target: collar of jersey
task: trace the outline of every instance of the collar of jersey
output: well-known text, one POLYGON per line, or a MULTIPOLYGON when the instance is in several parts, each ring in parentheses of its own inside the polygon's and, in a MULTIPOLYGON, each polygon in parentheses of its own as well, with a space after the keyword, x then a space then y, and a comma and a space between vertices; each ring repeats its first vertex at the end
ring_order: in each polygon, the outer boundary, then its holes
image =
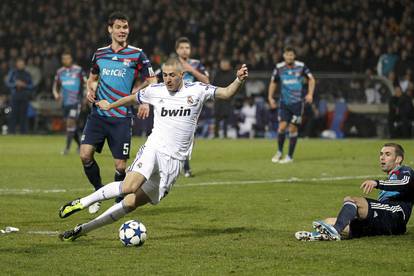
POLYGON ((125 47, 121 47, 118 51, 115 51, 112 47, 112 43, 110 46, 110 50, 114 53, 118 53, 125 49, 129 46, 128 43, 125 47))

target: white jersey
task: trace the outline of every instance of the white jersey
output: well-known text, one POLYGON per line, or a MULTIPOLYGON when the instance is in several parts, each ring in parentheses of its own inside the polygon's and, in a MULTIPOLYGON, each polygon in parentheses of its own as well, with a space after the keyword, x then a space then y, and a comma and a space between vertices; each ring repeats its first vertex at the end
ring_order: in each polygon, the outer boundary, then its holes
POLYGON ((197 126, 197 122, 203 106, 206 101, 214 98, 217 87, 199 82, 190 83, 184 82, 182 88, 178 91, 173 93, 168 91, 164 83, 154 84, 150 85, 136 94, 137 103, 147 103, 154 106, 154 124, 151 135, 148 138, 146 143, 157 149, 159 151, 180 160, 185 160, 191 153, 195 130, 197 126))

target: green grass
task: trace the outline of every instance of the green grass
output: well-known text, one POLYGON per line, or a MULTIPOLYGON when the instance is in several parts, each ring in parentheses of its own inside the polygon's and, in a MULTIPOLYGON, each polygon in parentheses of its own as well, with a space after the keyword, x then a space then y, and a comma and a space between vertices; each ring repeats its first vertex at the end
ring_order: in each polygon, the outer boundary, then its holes
MULTIPOLYGON (((276 165, 269 162, 275 150, 275 140, 197 140, 193 155, 192 166, 195 177, 190 179, 180 178, 173 190, 158 206, 144 206, 118 222, 100 229, 72 243, 62 243, 53 235, 30 234, 29 231, 62 231, 94 217, 84 211, 64 220, 59 219, 57 213, 59 206, 71 199, 88 194, 91 189, 83 172, 79 158, 74 152, 65 157, 59 154, 64 142, 64 136, 1 136, 0 141, 0 228, 10 225, 20 228, 20 232, 0 236, 0 274, 23 275, 119 275, 123 273, 145 275, 365 275, 411 275, 414 270, 414 225, 409 222, 407 235, 395 237, 372 237, 339 242, 306 243, 295 241, 293 234, 298 230, 308 230, 314 219, 337 215, 344 195, 361 195, 359 185, 363 179, 358 176, 381 176, 377 156, 383 140, 299 140, 294 164, 276 165), (129 219, 138 219, 147 226, 149 237, 144 246, 139 248, 124 248, 117 238, 119 225, 129 219), (348 180, 325 180, 339 176, 356 177, 348 180)), ((110 154, 107 149, 97 157, 104 182, 111 182, 114 170, 110 154)), ((407 140, 401 142, 407 151, 406 164, 413 164, 414 142, 407 140)), ((134 137, 133 146, 134 153, 143 141, 134 137)), ((104 209, 114 202, 104 202, 104 209)))

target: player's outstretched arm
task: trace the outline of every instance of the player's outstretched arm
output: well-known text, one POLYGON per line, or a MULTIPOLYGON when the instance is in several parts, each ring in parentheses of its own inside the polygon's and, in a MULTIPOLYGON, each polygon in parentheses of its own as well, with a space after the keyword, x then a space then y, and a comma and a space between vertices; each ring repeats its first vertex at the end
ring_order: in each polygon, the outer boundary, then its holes
POLYGON ((100 109, 104 110, 108 110, 121 106, 127 106, 136 103, 136 95, 130 95, 117 100, 116 102, 110 103, 106 100, 102 100, 96 103, 96 104, 100 109))
POLYGON ((216 97, 220 99, 224 99, 225 100, 230 98, 237 93, 239 89, 247 78, 248 76, 248 69, 246 64, 243 64, 239 70, 237 71, 236 78, 229 86, 222 88, 224 87, 218 87, 216 91, 216 97))

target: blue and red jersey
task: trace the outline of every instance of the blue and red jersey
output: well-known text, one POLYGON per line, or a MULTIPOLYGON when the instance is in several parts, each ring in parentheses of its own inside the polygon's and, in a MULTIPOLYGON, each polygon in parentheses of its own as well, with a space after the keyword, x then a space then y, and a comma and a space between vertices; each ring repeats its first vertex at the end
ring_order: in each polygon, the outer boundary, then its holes
POLYGON ((271 81, 274 82, 279 81, 281 94, 280 97, 280 102, 288 105, 303 101, 304 91, 304 77, 311 77, 312 75, 308 67, 304 63, 299 61, 295 61, 293 65, 289 65, 284 62, 278 63, 274 69, 271 77, 271 81))
MULTIPOLYGON (((209 75, 205 67, 201 62, 200 60, 194 59, 189 59, 188 62, 193 68, 204 75, 209 76, 209 75)), ((194 82, 198 80, 192 74, 188 72, 184 72, 183 79, 186 82, 194 82)))
POLYGON ((378 198, 381 202, 389 200, 407 201, 413 203, 414 203, 414 173, 413 169, 407 166, 398 166, 389 173, 387 180, 377 180, 377 187, 380 191, 378 198))
POLYGON ((83 93, 83 85, 85 77, 85 74, 81 67, 77 65, 73 65, 69 67, 62 67, 58 69, 54 79, 56 83, 60 89, 62 97, 62 102, 63 106, 75 105, 79 104, 82 98, 83 93))
MULTIPOLYGON (((110 46, 99 48, 95 53, 92 60, 92 64, 91 73, 99 75, 98 85, 96 95, 96 100, 106 100, 111 103, 131 94, 136 80, 140 77, 142 81, 150 77, 154 76, 150 61, 142 50, 129 45, 115 52, 110 46)), ((101 116, 119 118, 130 117, 132 113, 130 108, 124 107, 120 107, 107 111, 101 110, 94 106, 93 105, 92 114, 97 114, 101 116)))

